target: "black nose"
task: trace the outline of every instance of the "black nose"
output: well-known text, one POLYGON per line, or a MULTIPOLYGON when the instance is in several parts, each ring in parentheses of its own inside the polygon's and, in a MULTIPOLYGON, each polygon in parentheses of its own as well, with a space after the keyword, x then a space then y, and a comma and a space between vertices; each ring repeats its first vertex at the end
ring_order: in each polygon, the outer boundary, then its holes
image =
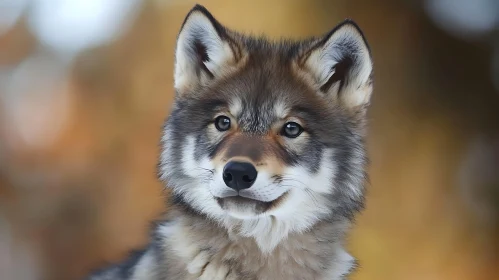
POLYGON ((223 179, 225 183, 228 187, 233 189, 237 191, 244 189, 250 188, 255 181, 258 173, 254 166, 250 163, 244 162, 231 161, 226 164, 223 171, 223 179))

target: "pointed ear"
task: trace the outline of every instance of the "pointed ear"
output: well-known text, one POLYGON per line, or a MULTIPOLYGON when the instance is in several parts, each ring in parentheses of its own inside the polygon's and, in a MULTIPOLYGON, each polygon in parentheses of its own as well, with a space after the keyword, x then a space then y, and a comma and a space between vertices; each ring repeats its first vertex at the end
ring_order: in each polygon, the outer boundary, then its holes
POLYGON ((175 52, 174 86, 178 94, 182 94, 183 92, 195 90, 198 86, 202 86, 233 71, 237 66, 243 55, 243 50, 235 40, 229 36, 229 31, 222 26, 202 5, 196 5, 188 14, 185 19, 177 39, 176 54, 175 52))
POLYGON ((339 101, 345 106, 355 109, 364 107, 369 104, 370 97, 372 92, 372 78, 373 66, 369 47, 359 27, 352 20, 347 20, 342 23, 317 42, 299 58, 298 64, 301 69, 314 88, 325 95, 339 101))

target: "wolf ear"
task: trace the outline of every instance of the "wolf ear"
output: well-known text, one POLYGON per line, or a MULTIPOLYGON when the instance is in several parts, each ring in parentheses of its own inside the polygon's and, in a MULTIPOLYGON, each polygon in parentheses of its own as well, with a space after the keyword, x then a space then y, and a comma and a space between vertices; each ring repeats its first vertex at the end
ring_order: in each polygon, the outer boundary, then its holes
POLYGON ((343 105, 354 109, 368 105, 372 91, 372 75, 373 67, 369 47, 359 27, 352 20, 346 20, 331 31, 322 39, 317 42, 306 52, 300 58, 298 64, 306 73, 306 75, 317 90, 340 101, 343 105))
POLYGON ((242 55, 242 50, 229 35, 229 31, 224 28, 208 11, 207 9, 200 5, 196 5, 188 14, 185 19, 177 39, 175 58, 174 81, 174 86, 178 93, 182 93, 186 91, 191 91, 200 86, 205 85, 215 78, 218 78, 232 71, 240 60, 242 55))

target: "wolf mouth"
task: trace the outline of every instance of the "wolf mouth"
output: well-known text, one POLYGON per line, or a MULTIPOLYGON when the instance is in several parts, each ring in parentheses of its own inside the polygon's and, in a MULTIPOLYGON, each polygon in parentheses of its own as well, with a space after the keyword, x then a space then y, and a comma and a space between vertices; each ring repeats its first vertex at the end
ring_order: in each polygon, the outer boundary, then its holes
MULTIPOLYGON (((275 198, 271 199, 266 199, 263 197, 259 198, 259 192, 255 193, 255 191, 251 189, 245 189, 237 191, 235 190, 230 189, 226 189, 221 192, 221 193, 216 195, 212 193, 213 197, 224 199, 222 198, 238 197, 245 198, 249 200, 252 200, 262 202, 271 202, 277 199, 281 196, 285 194, 284 193, 275 198)), ((261 194, 261 189, 260 192, 261 194)))
POLYGON ((223 205, 224 204, 228 202, 238 203, 240 204, 253 203, 272 204, 273 201, 267 202, 257 200, 250 198, 245 197, 238 195, 234 196, 233 196, 221 198, 217 197, 216 199, 218 203, 223 205))
POLYGON ((271 209, 276 207, 286 196, 287 192, 272 201, 263 201, 247 197, 240 195, 229 196, 221 198, 222 197, 215 197, 216 201, 222 209, 227 210, 240 209, 238 210, 247 209, 253 209, 254 214, 260 214, 265 212, 271 209))

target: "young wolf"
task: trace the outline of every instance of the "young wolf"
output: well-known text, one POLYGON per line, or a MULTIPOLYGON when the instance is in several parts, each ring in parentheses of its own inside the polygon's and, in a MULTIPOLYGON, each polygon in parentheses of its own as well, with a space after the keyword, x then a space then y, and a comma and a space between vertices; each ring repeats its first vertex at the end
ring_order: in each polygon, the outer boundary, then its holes
POLYGON ((373 67, 369 47, 359 27, 350 20, 345 21, 321 38, 313 38, 302 41, 271 41, 242 35, 224 27, 203 6, 197 5, 188 13, 178 36, 174 74, 175 99, 172 111, 165 124, 158 175, 172 191, 172 208, 164 221, 158 222, 148 248, 131 256, 126 262, 106 269, 94 275, 92 279, 162 279, 173 280, 200 279, 204 280, 235 279, 261 280, 316 279, 344 279, 355 266, 355 260, 343 248, 344 237, 356 213, 363 208, 366 158, 364 142, 366 112, 372 90, 373 67))

